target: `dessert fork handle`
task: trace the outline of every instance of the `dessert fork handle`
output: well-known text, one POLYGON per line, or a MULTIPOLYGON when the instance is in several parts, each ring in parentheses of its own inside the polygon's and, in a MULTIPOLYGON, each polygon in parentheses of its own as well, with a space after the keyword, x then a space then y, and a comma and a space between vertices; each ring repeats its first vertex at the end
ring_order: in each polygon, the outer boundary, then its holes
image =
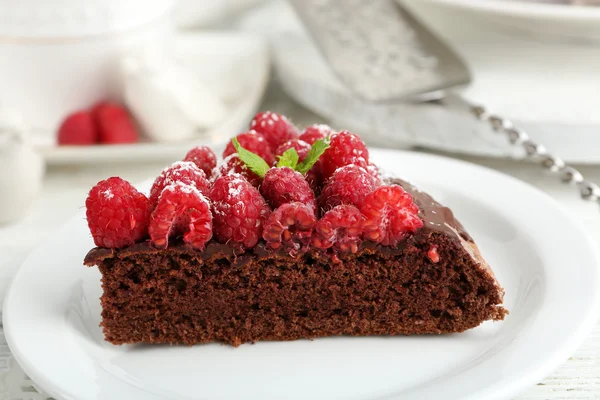
POLYGON ((464 112, 467 112, 477 119, 488 124, 496 132, 505 136, 513 146, 521 148, 525 153, 525 158, 533 161, 540 165, 545 169, 560 178, 562 182, 573 185, 577 188, 582 199, 596 202, 600 205, 600 188, 597 184, 586 179, 578 170, 550 152, 542 145, 533 140, 526 132, 514 126, 510 120, 488 111, 484 106, 480 105, 474 104, 457 93, 449 91, 444 98, 444 102, 452 108, 459 109, 464 112))

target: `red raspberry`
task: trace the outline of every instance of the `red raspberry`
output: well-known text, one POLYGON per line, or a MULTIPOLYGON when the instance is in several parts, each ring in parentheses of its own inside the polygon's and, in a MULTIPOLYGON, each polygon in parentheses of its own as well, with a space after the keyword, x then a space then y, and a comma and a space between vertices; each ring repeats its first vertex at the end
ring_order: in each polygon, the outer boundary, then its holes
POLYGON ((294 138, 298 137, 298 132, 296 127, 283 115, 268 111, 257 113, 250 124, 250 128, 263 135, 267 140, 272 148, 275 149, 280 145, 294 138))
POLYGON ((241 176, 236 174, 218 177, 210 191, 209 197, 212 202, 213 214, 213 228, 216 239, 222 243, 227 243, 248 249, 254 247, 262 235, 263 223, 269 214, 270 210, 266 202, 257 189, 241 176))
POLYGON ((361 213, 355 206, 345 204, 339 205, 326 212, 323 216, 317 223, 313 237, 312 242, 314 246, 320 249, 325 250, 333 246, 335 250, 346 252, 356 253, 361 240, 360 239, 363 231, 364 217, 361 213))
POLYGON ((193 162, 187 161, 178 161, 163 170, 155 180, 151 188, 149 198, 153 208, 157 203, 160 195, 165 187, 176 182, 192 185, 202 193, 207 194, 209 189, 210 184, 203 171, 196 166, 193 162))
POLYGON ((79 111, 67 116, 62 122, 58 130, 58 144, 63 145, 88 145, 97 143, 99 139, 99 132, 91 113, 87 111, 79 111))
POLYGON ((295 149, 299 156, 299 162, 303 161, 308 154, 311 148, 311 145, 301 140, 297 139, 293 139, 286 142, 278 147, 275 153, 276 156, 281 156, 287 150, 291 148, 295 149))
POLYGON ((290 202, 282 205, 272 212, 265 223, 263 234, 263 238, 267 242, 267 246, 273 249, 280 249, 282 246, 289 247, 292 252, 296 251, 308 245, 314 227, 317 221, 313 209, 305 204, 298 202, 290 202))
POLYGON ((198 250, 203 250, 206 244, 212 236, 212 215, 209 202, 194 186, 180 182, 175 182, 165 187, 161 193, 156 206, 151 216, 149 227, 149 234, 154 245, 159 248, 167 248, 169 237, 175 237, 183 235, 183 241, 198 250))
POLYGON ((351 204, 359 208, 362 206, 364 198, 378 186, 378 182, 374 178, 366 169, 355 165, 347 165, 336 170, 326 183, 319 197, 319 205, 322 210, 328 210, 340 204, 351 204))
POLYGON ((423 222, 418 216, 418 207, 414 204, 411 196, 400 186, 395 185, 393 186, 383 186, 376 189, 365 198, 361 211, 365 217, 364 238, 386 246, 395 246, 410 233, 414 233, 415 231, 423 226, 423 222))
POLYGON ((211 176, 213 170, 217 164, 217 159, 215 154, 212 149, 207 146, 198 146, 191 149, 186 155, 183 161, 188 161, 192 162, 198 166, 204 172, 207 177, 211 176))
POLYGON ((238 154, 234 153, 222 160, 214 171, 211 177, 211 180, 215 180, 219 177, 234 174, 238 174, 242 176, 254 186, 259 187, 263 179, 258 175, 251 171, 244 162, 240 159, 238 154))
POLYGON ((122 106, 118 104, 109 102, 103 102, 92 108, 92 112, 99 130, 100 142, 104 144, 115 144, 134 143, 138 141, 138 134, 137 129, 128 111, 122 106))
POLYGON ((322 161, 323 173, 325 179, 329 178, 337 169, 343 166, 353 164, 366 168, 369 161, 369 153, 364 143, 358 136, 347 131, 342 131, 334 134, 330 137, 330 146, 321 157, 322 161))
POLYGON ((427 253, 427 257, 434 263, 438 263, 440 260, 440 256, 438 250, 438 246, 436 245, 430 245, 430 248, 427 253))
POLYGON ((379 169, 375 164, 371 163, 369 163, 366 169, 369 173, 375 180, 375 182, 381 183, 381 175, 379 169))
POLYGON ((112 177, 106 180, 101 181, 91 189, 86 200, 86 216, 89 228, 96 246, 108 248, 120 248, 132 245, 147 236, 147 232, 151 210, 148 198, 143 194, 139 192, 128 182, 118 177, 112 177))
POLYGON ((316 201, 315 196, 304 176, 298 172, 288 167, 277 168, 273 167, 266 174, 260 188, 260 192, 273 208, 277 208, 283 204, 293 202, 299 202, 307 205, 313 209, 313 214, 316 209, 316 201))
POLYGON ((324 139, 330 136, 334 131, 328 125, 320 124, 315 124, 306 128, 302 134, 300 135, 299 139, 304 141, 311 145, 315 143, 318 139, 324 139))
MULTIPOLYGON (((236 137, 240 145, 245 149, 262 157, 267 164, 272 165, 275 161, 275 157, 271 147, 264 136, 253 131, 249 131, 238 135, 236 137)), ((236 153, 236 151, 232 141, 230 141, 223 152, 223 159, 230 155, 236 153)))

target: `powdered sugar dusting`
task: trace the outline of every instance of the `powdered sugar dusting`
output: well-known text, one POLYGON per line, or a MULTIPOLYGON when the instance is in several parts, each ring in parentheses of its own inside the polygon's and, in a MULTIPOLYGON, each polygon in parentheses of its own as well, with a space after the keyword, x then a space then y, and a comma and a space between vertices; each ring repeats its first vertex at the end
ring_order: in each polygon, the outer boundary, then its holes
POLYGON ((314 128, 320 132, 321 134, 326 135, 333 131, 331 127, 325 124, 315 124, 310 127, 314 128))
POLYGON ((242 175, 235 173, 227 175, 232 178, 229 179, 227 193, 229 199, 218 202, 218 207, 215 207, 218 214, 225 215, 232 213, 237 214, 242 214, 245 212, 246 206, 242 200, 242 190, 246 184, 254 189, 242 175))
POLYGON ((110 188, 109 188, 102 192, 104 198, 108 200, 113 198, 114 196, 110 188))
POLYGON ((201 195, 200 191, 195 187, 189 184, 186 184, 182 182, 179 181, 168 184, 163 190, 163 192, 167 191, 174 192, 179 191, 177 192, 182 192, 188 194, 195 194, 199 196, 201 195))
POLYGON ((161 197, 164 192, 178 192, 187 194, 192 195, 199 200, 205 202, 210 207, 210 202, 195 186, 178 181, 171 183, 165 187, 161 193, 161 197))
POLYGON ((226 157, 218 163, 216 168, 213 171, 211 175, 211 179, 213 182, 217 179, 222 176, 231 175, 239 175, 236 171, 236 167, 240 168, 243 172, 247 170, 247 165, 242 162, 236 163, 230 163, 233 158, 239 159, 239 155, 237 153, 233 153, 226 157))
POLYGON ((241 189, 239 185, 237 187, 231 186, 233 187, 230 187, 228 192, 231 197, 236 197, 240 195, 241 193, 241 189))
MULTIPOLYGON (((362 161, 364 162, 360 165, 353 163, 348 164, 335 168, 334 173, 343 168, 351 166, 357 167, 366 172, 369 170, 364 168, 363 165, 367 165, 367 163, 364 157, 360 156, 355 159, 358 161, 362 161)), ((354 153, 352 154, 356 155, 356 150, 353 150, 354 153)))
POLYGON ((163 169, 160 175, 164 181, 165 186, 178 182, 179 172, 187 172, 203 177, 205 176, 204 172, 198 168, 196 164, 190 161, 177 161, 170 166, 163 169))
POLYGON ((200 192, 199 191, 200 199, 200 200, 204 202, 210 207, 211 203, 209 199, 200 192))
POLYGON ((222 176, 223 176, 223 174, 222 170, 228 165, 230 160, 233 158, 238 156, 237 153, 233 153, 218 162, 211 175, 211 180, 215 180, 222 176))
POLYGON ((378 178, 380 181, 382 178, 379 169, 376 165, 372 164, 369 164, 366 169, 374 178, 378 178))
POLYGON ((161 174, 166 174, 169 170, 174 169, 185 171, 196 171, 199 169, 196 165, 196 164, 190 161, 177 161, 165 168, 164 168, 161 174))
POLYGON ((344 168, 349 168, 356 167, 361 169, 362 171, 367 172, 367 170, 363 167, 361 165, 353 164, 355 163, 351 163, 337 168, 336 171, 337 171, 344 168))

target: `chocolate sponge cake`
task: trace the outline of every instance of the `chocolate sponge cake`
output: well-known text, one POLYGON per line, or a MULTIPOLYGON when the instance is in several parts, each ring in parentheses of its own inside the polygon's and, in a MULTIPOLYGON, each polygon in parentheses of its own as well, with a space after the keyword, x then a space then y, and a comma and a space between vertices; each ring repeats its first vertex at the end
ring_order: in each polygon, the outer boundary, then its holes
MULTIPOLYGON (((98 267, 102 275, 102 326, 106 340, 114 344, 135 343, 174 343, 195 344, 219 341, 233 345, 264 340, 290 340, 342 335, 358 336, 460 333, 487 320, 502 320, 508 312, 501 306, 504 293, 474 242, 450 210, 410 184, 400 180, 380 180, 364 155, 335 169, 331 166, 344 157, 338 134, 323 133, 322 139, 298 144, 309 130, 298 139, 287 120, 280 117, 287 125, 286 136, 296 137, 282 150, 273 151, 272 157, 280 155, 278 166, 257 168, 247 158, 246 148, 252 148, 251 141, 233 140, 237 162, 223 175, 223 165, 213 167, 216 172, 209 180, 188 164, 166 170, 155 183, 148 199, 125 183, 106 180, 91 191, 88 200, 88 221, 97 246, 85 257, 85 265, 98 267), (268 182, 272 170, 284 168, 292 172, 276 171, 277 180, 268 182), (281 166, 292 153, 292 167, 281 166), (319 162, 301 164, 316 154, 319 162), (311 152, 300 152, 312 144, 311 152), (383 196, 400 192, 400 197, 383 196), (258 189, 249 182, 256 180, 258 189)), ((267 129, 263 136, 271 141, 274 135, 267 129)), ((355 153, 357 144, 344 154, 355 153)))

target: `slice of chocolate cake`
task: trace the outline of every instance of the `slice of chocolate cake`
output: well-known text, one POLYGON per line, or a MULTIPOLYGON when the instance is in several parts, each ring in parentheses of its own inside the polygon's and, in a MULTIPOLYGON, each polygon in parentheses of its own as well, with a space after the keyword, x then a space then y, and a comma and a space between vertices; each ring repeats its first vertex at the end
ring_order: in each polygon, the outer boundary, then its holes
POLYGON ((217 341, 236 345, 263 340, 290 340, 340 335, 396 335, 452 333, 465 331, 487 320, 502 320, 508 312, 502 307, 503 291, 472 239, 449 209, 402 180, 382 181, 368 161, 368 151, 356 136, 342 131, 322 140, 305 143, 284 117, 261 112, 251 126, 258 127, 266 120, 265 129, 238 136, 226 153, 238 151, 239 157, 228 157, 227 166, 217 166, 210 182, 192 163, 179 163, 165 170, 154 183, 149 199, 116 177, 99 183, 88 196, 88 222, 97 246, 85 257, 85 265, 98 266, 102 274, 102 325, 106 340, 112 343, 178 343, 193 344, 217 341), (261 152, 273 151, 267 146, 279 136, 289 139, 275 152, 262 158, 281 156, 275 167, 254 165, 247 151, 259 142, 261 152), (262 136, 255 143, 253 135, 262 136))

